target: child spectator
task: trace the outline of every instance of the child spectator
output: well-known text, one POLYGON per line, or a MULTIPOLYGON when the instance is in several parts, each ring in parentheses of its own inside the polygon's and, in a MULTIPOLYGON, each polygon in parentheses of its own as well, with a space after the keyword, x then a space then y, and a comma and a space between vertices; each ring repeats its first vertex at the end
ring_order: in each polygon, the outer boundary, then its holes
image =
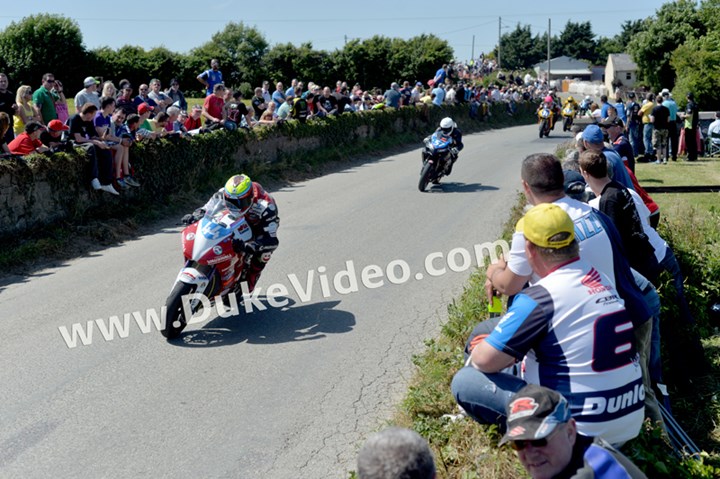
POLYGON ((43 125, 36 121, 30 121, 25 126, 25 131, 19 135, 8 145, 11 153, 23 156, 33 153, 42 153, 49 150, 48 146, 43 145, 39 138, 41 133, 44 129, 43 125))

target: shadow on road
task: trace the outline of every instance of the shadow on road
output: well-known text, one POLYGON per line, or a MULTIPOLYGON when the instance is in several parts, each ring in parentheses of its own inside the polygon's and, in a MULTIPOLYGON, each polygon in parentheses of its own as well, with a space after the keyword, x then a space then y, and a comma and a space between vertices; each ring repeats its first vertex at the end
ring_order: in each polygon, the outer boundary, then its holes
POLYGON ((430 193, 469 193, 481 191, 498 190, 497 186, 483 185, 479 183, 469 183, 449 182, 447 183, 441 183, 437 185, 431 185, 426 191, 430 193))
MULTIPOLYGON (((289 298, 275 297, 276 303, 285 300, 289 303, 281 308, 268 307, 261 311, 255 309, 250 313, 246 313, 243 305, 238 305, 239 313, 226 318, 220 317, 211 320, 200 329, 185 331, 178 339, 169 341, 169 344, 186 347, 214 347, 232 345, 247 341, 253 344, 273 344, 286 342, 314 340, 324 338, 329 334, 349 333, 355 324, 355 315, 335 308, 341 301, 333 301, 295 306, 295 301, 289 298)), ((265 297, 260 296, 260 300, 264 306, 268 304, 265 297)))

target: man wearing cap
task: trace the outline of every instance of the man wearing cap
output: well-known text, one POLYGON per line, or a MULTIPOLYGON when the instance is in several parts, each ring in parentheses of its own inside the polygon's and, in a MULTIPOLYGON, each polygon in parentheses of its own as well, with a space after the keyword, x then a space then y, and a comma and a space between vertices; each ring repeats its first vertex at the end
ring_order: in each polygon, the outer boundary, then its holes
POLYGON ((589 263, 580 258, 574 223, 568 214, 556 204, 542 203, 529 210, 515 228, 525 236, 525 252, 532 269, 541 279, 517 295, 511 306, 489 335, 472 348, 467 366, 460 370, 453 379, 452 388, 456 400, 470 416, 481 423, 502 424, 505 420, 506 408, 512 395, 528 383, 551 387, 566 396, 580 433, 591 436, 601 435, 614 444, 622 443, 637 436, 643 421, 645 392, 635 345, 632 320, 611 280, 589 263), (524 359, 524 380, 501 371, 524 359))
POLYGON ((608 169, 612 178, 625 187, 630 189, 634 189, 631 178, 625 169, 624 165, 619 155, 614 151, 605 147, 604 142, 604 135, 599 125, 591 124, 586 127, 582 133, 583 144, 585 149, 603 153, 607 160, 608 164, 608 169))
POLYGON ((578 433, 576 421, 572 418, 567 400, 560 394, 552 389, 535 385, 528 385, 521 389, 512 399, 507 408, 507 432, 500 441, 500 446, 508 442, 516 452, 520 462, 533 479, 589 478, 600 479, 647 479, 646 475, 625 456, 602 438, 587 436, 578 433))
POLYGON ((62 135, 64 131, 68 131, 69 127, 61 122, 62 121, 56 119, 49 122, 47 126, 47 130, 42 132, 40 135, 41 142, 55 152, 63 147, 67 148, 71 145, 66 141, 63 141, 62 135))
POLYGON ((632 147, 627 139, 624 135, 624 123, 622 119, 618 117, 614 118, 608 118, 599 123, 602 131, 607 134, 613 149, 620 157, 624 165, 626 165, 629 170, 634 173, 635 169, 635 160, 632 147))
POLYGON ((39 138, 44 128, 42 124, 36 121, 29 121, 25 126, 24 132, 12 140, 8 145, 11 152, 16 155, 24 156, 33 153, 42 153, 47 151, 50 149, 43 144, 39 138))
POLYGON ((92 103, 99 109, 101 108, 100 99, 97 90, 97 85, 98 83, 96 79, 92 77, 86 77, 83 82, 84 88, 77 93, 74 100, 76 110, 80 111, 81 107, 86 103, 92 103))

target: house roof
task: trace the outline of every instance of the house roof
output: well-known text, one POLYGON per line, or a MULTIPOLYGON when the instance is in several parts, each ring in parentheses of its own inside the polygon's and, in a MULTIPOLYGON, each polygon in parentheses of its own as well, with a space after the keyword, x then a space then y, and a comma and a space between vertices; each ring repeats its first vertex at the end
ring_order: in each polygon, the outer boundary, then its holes
POLYGON ((632 59, 630 55, 625 53, 618 54, 609 54, 609 60, 611 60, 614 67, 615 71, 636 71, 638 68, 636 63, 632 59))
MULTIPOLYGON (((551 73, 559 72, 560 71, 574 73, 578 72, 589 73, 590 71, 588 63, 582 60, 577 60, 573 58, 565 56, 559 56, 561 57, 554 58, 550 60, 550 65, 551 73)), ((547 61, 535 64, 533 68, 545 71, 548 69, 547 61)))

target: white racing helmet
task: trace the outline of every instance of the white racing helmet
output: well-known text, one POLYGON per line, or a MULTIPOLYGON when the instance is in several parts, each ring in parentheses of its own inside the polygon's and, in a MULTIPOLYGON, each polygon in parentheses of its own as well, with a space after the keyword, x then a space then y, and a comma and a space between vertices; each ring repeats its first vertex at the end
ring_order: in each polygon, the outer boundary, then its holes
POLYGON ((440 123, 440 127, 444 134, 449 135, 451 134, 456 126, 455 122, 450 117, 446 117, 442 119, 440 123))

